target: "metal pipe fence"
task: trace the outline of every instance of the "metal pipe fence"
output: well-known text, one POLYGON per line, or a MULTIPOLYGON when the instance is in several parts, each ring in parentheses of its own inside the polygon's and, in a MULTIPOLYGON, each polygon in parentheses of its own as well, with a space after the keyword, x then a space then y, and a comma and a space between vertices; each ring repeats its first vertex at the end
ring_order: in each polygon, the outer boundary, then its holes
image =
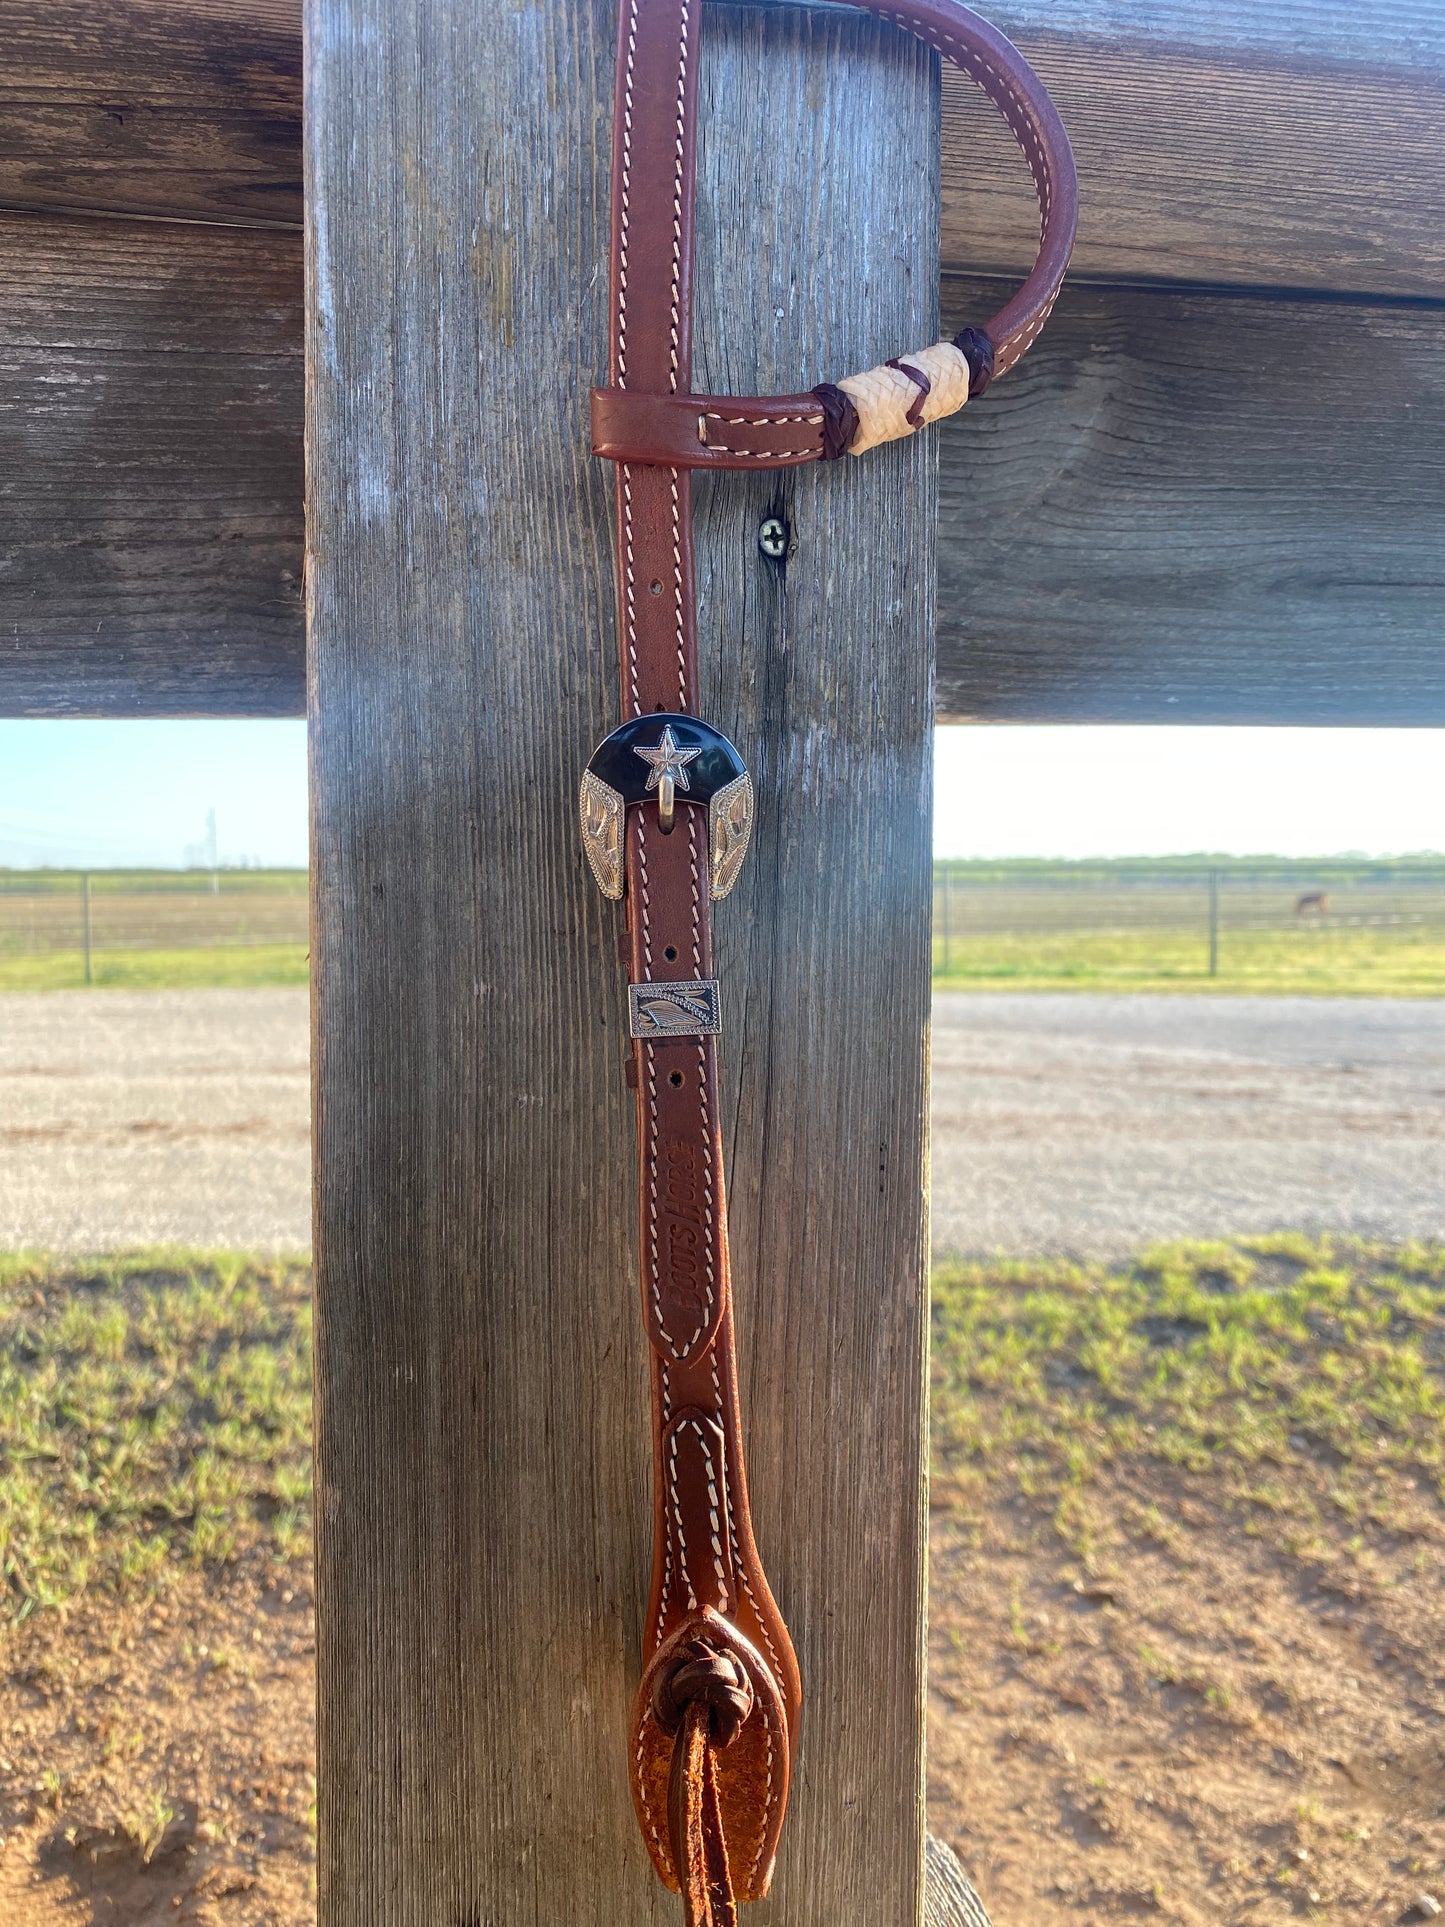
MULTIPOLYGON (((1067 978, 1082 974, 1162 974, 1224 980, 1269 958, 1284 966, 1350 953, 1379 960, 1437 957, 1445 990, 1445 863, 1355 864, 1335 860, 1324 864, 1168 866, 940 862, 934 875, 934 970, 943 977, 1067 978)), ((308 881, 304 871, 0 871, 0 965, 67 954, 74 958, 75 981, 90 983, 106 955, 307 945, 308 881)))
POLYGON ((308 901, 306 872, 219 871, 163 872, 70 872, 48 871, 0 873, 0 960, 74 953, 80 958, 84 983, 92 982, 95 959, 107 952, 168 951, 268 945, 305 945, 308 939, 308 901))
POLYGON ((1164 867, 943 863, 934 866, 934 969, 941 976, 1071 975, 1084 971, 1148 974, 1152 961, 1167 974, 1225 979, 1242 968, 1258 969, 1266 957, 1282 967, 1353 953, 1374 958, 1439 956, 1445 970, 1445 865, 1336 863, 1316 865, 1164 867))

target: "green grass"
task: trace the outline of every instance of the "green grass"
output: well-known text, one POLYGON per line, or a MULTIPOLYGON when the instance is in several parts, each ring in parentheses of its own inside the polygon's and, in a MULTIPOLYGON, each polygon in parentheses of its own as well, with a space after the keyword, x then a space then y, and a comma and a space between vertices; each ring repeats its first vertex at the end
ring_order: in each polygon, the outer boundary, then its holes
POLYGON ((1206 935, 1187 932, 1150 930, 1037 932, 951 937, 946 974, 942 941, 935 941, 934 983, 937 988, 1028 991, 1061 990, 1242 995, 1445 996, 1445 940, 1439 933, 1327 927, 1223 932, 1218 976, 1209 976, 1206 935))
MULTIPOLYGON (((258 944, 95 951, 92 957, 92 987, 146 989, 304 985, 309 981, 308 952, 303 943, 258 944)), ((0 956, 0 991, 46 991, 84 987, 83 956, 79 950, 56 950, 0 956)))
POLYGON ((152 1591, 175 1565, 220 1563, 257 1549, 281 1561, 309 1547, 311 1483, 310 1272, 303 1261, 160 1251, 95 1262, 69 1262, 22 1255, 0 1258, 0 1621, 22 1619, 37 1607, 57 1607, 83 1590, 152 1591))
POLYGON ((207 869, 181 869, 111 868, 90 870, 48 868, 14 869, 0 867, 0 899, 10 894, 24 897, 47 896, 77 900, 84 875, 89 875, 94 899, 138 893, 200 898, 285 895, 305 900, 308 893, 308 872, 303 868, 267 869, 220 868, 214 873, 207 869))
MULTIPOLYGON (((1063 1538, 1087 1559, 1091 1492, 1096 1488, 1150 1490, 1152 1472, 1202 1475, 1220 1502, 1284 1520, 1294 1542, 1305 1546, 1324 1513, 1393 1529, 1445 1507, 1445 1246, 1419 1244, 1394 1249, 1351 1240, 1282 1235, 1252 1241, 1164 1246, 1121 1268, 1050 1261, 944 1265, 933 1282, 933 1437, 939 1502, 976 1517, 999 1498, 1021 1497, 1048 1505, 1063 1538)), ((1146 1529, 1148 1506, 1134 1508, 1146 1529)))
MULTIPOLYGON (((1171 1521, 1152 1496, 1154 1474, 1186 1474, 1308 1556, 1321 1520, 1400 1533, 1445 1509, 1445 1245, 1388 1246, 1282 1234, 1252 1241, 1164 1246, 1123 1267, 1025 1260, 940 1266, 933 1281, 933 1432, 936 1503, 975 1519, 1001 1500, 1045 1505, 1065 1543, 1087 1560, 1091 1495, 1126 1492, 1137 1530, 1167 1538, 1171 1521)), ((210 1565, 248 1554, 289 1561, 309 1546, 311 1489, 310 1270, 303 1260, 159 1251, 93 1262, 20 1255, 0 1259, 0 1622, 64 1603, 84 1590, 153 1591, 180 1565, 210 1565)))
MULTIPOLYGON (((1445 942, 1365 930, 1334 933, 1243 932, 1228 938, 1220 976, 1211 979, 1199 940, 1174 933, 1135 932, 952 938, 948 973, 942 970, 942 945, 936 944, 935 987, 942 989, 1038 991, 1054 990, 1255 995, 1445 996, 1445 942)), ((96 951, 92 960, 92 985, 97 988, 145 989, 303 985, 309 981, 308 950, 302 942, 96 951)), ((83 960, 78 949, 0 956, 0 991, 43 991, 84 987, 83 960)))

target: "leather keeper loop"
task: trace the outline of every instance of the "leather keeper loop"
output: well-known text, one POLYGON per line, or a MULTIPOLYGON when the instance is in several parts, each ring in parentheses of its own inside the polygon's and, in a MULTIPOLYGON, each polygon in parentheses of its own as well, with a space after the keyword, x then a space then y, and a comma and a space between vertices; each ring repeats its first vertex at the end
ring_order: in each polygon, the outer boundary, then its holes
POLYGON ((755 469, 791 466, 824 458, 826 407, 811 395, 788 397, 725 397, 652 393, 609 386, 592 390, 592 453, 614 461, 683 469, 755 469))

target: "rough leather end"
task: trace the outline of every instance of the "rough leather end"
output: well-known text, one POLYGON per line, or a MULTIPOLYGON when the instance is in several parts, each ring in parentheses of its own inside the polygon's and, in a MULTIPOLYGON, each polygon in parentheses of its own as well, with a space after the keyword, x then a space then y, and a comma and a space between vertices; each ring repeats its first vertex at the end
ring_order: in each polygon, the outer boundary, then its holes
POLYGON ((660 1725, 653 1707, 660 1680, 685 1660, 684 1649, 700 1638, 726 1651, 744 1667, 754 1692, 753 1710, 731 1743, 713 1756, 718 1804, 733 1884, 738 1900, 761 1899, 770 1886, 789 1791, 790 1751, 787 1717, 781 1688, 761 1653, 731 1623, 704 1606, 659 1647, 638 1685, 629 1730, 629 1772, 640 1827, 658 1876, 673 1893, 682 1891, 670 1839, 668 1802, 675 1738, 660 1725))

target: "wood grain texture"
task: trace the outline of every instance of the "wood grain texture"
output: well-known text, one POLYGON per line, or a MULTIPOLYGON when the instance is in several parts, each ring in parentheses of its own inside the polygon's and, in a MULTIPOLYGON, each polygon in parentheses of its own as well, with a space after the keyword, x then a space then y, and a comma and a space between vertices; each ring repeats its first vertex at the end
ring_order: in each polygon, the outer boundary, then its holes
POLYGON ((6 54, 0 72, 0 208, 147 216, 258 226, 301 227, 301 49, 299 0, 0 0, 0 29, 6 54))
MULTIPOLYGON (((608 474, 588 457, 587 388, 605 364, 607 193, 613 15, 607 2, 508 11, 443 0, 415 13, 381 0, 310 0, 310 605, 314 731, 321 1927, 674 1926, 679 1904, 653 1881, 629 1805, 622 1749, 640 1642, 650 1519, 645 1360, 632 1259, 635 1167, 615 911, 592 887, 572 824, 577 771, 617 715, 608 474)), ((717 477, 700 493, 699 568, 709 713, 744 745, 762 794, 757 847, 718 920, 743 1399, 758 1537, 806 1669, 803 1751, 773 1899, 748 1910, 751 1927, 916 1926, 921 1914, 923 1143, 927 1014, 932 452, 925 441, 784 483, 717 477), (782 570, 756 552, 757 518, 775 500, 791 510, 798 552, 782 570), (906 554, 881 534, 905 516, 918 532, 906 554)), ((917 45, 863 20, 767 19, 720 10, 707 18, 698 375, 721 386, 807 381, 928 333, 934 299, 937 74, 917 45), (896 221, 900 178, 916 219, 896 221)))
MULTIPOLYGON (((943 430, 938 705, 940 720, 1445 725, 1445 589, 1439 560, 1445 486, 1438 455, 1445 429, 1445 312, 1430 309, 1070 288, 1026 362, 943 430)), ((946 327, 989 309, 993 287, 949 281, 946 327)))
POLYGON ((930 1834, 926 1841, 927 1882, 924 1927, 991 1927, 991 1922, 971 1881, 962 1868, 953 1850, 944 1842, 930 1834))
MULTIPOLYGON (((1231 1, 1155 8, 1121 0, 1008 0, 986 11, 1020 44, 1053 92, 1075 145, 1081 180, 1081 219, 1073 272, 1102 280, 1152 279, 1438 297, 1445 282, 1445 15, 1437 5, 1294 0, 1287 7, 1231 1)), ((946 269, 1012 273, 1030 262, 1038 225, 1028 174, 993 108, 967 80, 945 69, 943 260, 946 269)))
POLYGON ((0 497, 6 528, 0 560, 0 715, 293 714, 304 703, 304 644, 301 623, 302 501, 302 294, 298 237, 190 227, 0 216, 0 497))
MULTIPOLYGON (((1445 273, 1445 160, 1437 133, 1445 110, 1445 16, 1432 0, 1295 0, 1286 8, 1260 0, 1176 0, 1157 8, 1137 0, 1003 0, 985 10, 1026 49, 1058 96, 1078 152, 1085 188, 1076 271, 1086 275, 1435 295, 1445 273)), ((0 206, 130 213, 252 224, 300 225, 300 0, 0 0, 7 61, 0 77, 0 206)), ((1007 133, 970 83, 945 70, 943 263, 959 271, 1011 272, 1022 265, 1036 226, 1027 180, 1007 133)))
MULTIPOLYGON (((1442 503, 1441 313, 1428 309, 1073 287, 1025 366, 937 434, 943 462, 939 718, 1444 724, 1437 552, 1442 503)), ((0 564, 0 715, 296 714, 303 708, 299 295, 292 239, 140 224, 1 219, 0 484, 10 541, 0 564)), ((949 326, 980 317, 998 300, 993 284, 949 281, 949 326)), ((800 272, 782 318, 761 317, 780 342, 807 296, 800 272)), ((723 359, 718 384, 758 381, 723 359)))

